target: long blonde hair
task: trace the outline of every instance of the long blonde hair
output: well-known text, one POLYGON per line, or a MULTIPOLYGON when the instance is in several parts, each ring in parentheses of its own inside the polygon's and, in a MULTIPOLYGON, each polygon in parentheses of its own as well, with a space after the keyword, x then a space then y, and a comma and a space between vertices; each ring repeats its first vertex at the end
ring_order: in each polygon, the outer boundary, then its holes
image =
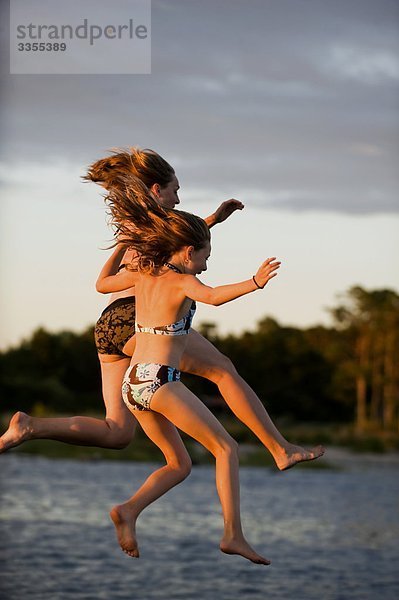
POLYGON ((164 207, 158 204, 145 184, 135 176, 120 176, 104 198, 110 210, 112 224, 116 227, 119 239, 123 239, 124 243, 138 253, 137 268, 142 272, 153 273, 165 264, 174 254, 185 246, 193 246, 195 250, 202 249, 210 238, 210 232, 206 223, 202 218, 186 212, 164 207))
POLYGON ((162 189, 171 182, 175 172, 171 165, 157 153, 150 149, 141 149, 137 147, 131 147, 127 149, 119 148, 113 150, 110 156, 98 160, 89 166, 86 175, 82 177, 85 181, 90 181, 101 184, 109 191, 120 183, 120 177, 131 176, 137 177, 149 188, 158 183, 162 189))

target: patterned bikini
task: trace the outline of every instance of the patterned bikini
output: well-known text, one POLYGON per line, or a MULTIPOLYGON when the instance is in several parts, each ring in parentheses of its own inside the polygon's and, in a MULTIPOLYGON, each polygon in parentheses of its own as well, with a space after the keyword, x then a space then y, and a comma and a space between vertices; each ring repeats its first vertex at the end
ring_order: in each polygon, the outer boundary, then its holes
MULTIPOLYGON (((125 374, 122 387, 122 396, 126 405, 132 412, 138 410, 151 410, 150 406, 153 395, 164 384, 180 380, 180 370, 169 366, 156 363, 138 363, 129 367, 125 374)), ((169 325, 154 327, 142 326, 137 323, 135 325, 135 331, 141 333, 177 336, 189 334, 196 307, 195 302, 193 302, 188 312, 183 318, 176 322, 169 325)), ((182 273, 176 266, 166 262, 165 266, 178 273, 182 273)))
POLYGON ((94 332, 94 338, 98 354, 115 355, 122 357, 126 357, 123 350, 127 342, 135 333, 135 296, 129 296, 116 299, 105 308, 95 325, 94 332))
MULTIPOLYGON (((126 344, 135 332, 135 296, 120 297, 108 305, 103 311, 94 328, 94 337, 98 354, 113 355, 127 357, 123 350, 126 344)), ((119 271, 125 268, 126 264, 121 264, 118 269, 119 271)))

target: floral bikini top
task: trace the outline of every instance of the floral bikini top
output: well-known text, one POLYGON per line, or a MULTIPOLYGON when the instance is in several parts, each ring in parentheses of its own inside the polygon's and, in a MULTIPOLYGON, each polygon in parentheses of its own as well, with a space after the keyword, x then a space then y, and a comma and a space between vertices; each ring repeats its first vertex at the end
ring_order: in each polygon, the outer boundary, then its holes
MULTIPOLYGON (((189 333, 194 315, 196 310, 196 303, 193 301, 188 313, 178 321, 172 324, 154 327, 142 326, 136 322, 135 327, 135 332, 162 335, 173 335, 171 336, 185 335, 189 333)), ((176 266, 169 263, 165 263, 165 266, 178 273, 182 273, 176 266)))

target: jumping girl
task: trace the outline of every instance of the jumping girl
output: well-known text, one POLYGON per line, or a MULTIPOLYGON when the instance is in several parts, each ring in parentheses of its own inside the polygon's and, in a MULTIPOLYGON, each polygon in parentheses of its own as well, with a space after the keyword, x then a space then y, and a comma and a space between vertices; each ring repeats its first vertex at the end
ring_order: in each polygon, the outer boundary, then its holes
MULTIPOLYGON (((180 376, 181 358, 190 337, 191 324, 195 310, 195 301, 217 306, 263 288, 277 273, 280 263, 273 258, 266 259, 254 276, 243 282, 212 288, 201 283, 196 276, 206 270, 206 264, 211 252, 209 229, 204 220, 188 213, 160 207, 151 197, 146 187, 138 180, 129 180, 124 191, 114 190, 107 197, 123 243, 131 247, 137 254, 134 265, 126 265, 124 272, 112 276, 112 264, 105 265, 97 281, 97 289, 104 293, 120 291, 134 286, 136 293, 136 342, 130 365, 124 377, 122 393, 125 404, 142 426, 147 435, 162 449, 168 442, 172 447, 175 439, 160 440, 158 427, 154 431, 154 422, 161 416, 195 439, 213 454, 216 460, 216 483, 224 518, 224 530, 219 549, 228 554, 238 554, 256 563, 266 565, 271 563, 252 549, 244 537, 240 519, 237 445, 203 403, 181 383, 180 376)), ((161 469, 154 472, 129 501, 112 509, 111 516, 115 524, 122 549, 135 558, 139 555, 135 531, 135 521, 142 510, 174 485, 174 480, 161 469)), ((122 246, 120 258, 124 251, 122 246)))

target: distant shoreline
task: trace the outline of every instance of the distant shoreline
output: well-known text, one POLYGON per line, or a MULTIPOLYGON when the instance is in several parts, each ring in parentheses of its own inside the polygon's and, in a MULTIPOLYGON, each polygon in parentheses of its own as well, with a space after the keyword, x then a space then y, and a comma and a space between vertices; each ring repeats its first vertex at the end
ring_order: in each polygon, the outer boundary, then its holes
MULTIPOLYGON (((110 450, 98 448, 74 446, 47 440, 34 440, 9 451, 5 455, 41 457, 51 459, 87 461, 122 461, 144 463, 162 463, 164 460, 157 450, 147 444, 143 446, 139 442, 124 450, 110 450)), ((399 451, 375 452, 359 452, 343 447, 326 445, 326 452, 323 458, 302 464, 299 468, 346 470, 356 470, 360 468, 378 466, 395 468, 399 469, 399 451)), ((240 444, 240 467, 258 467, 275 468, 273 460, 267 451, 259 444, 240 444)), ((195 443, 188 443, 187 447, 192 457, 194 466, 212 465, 213 459, 209 454, 195 443)))

